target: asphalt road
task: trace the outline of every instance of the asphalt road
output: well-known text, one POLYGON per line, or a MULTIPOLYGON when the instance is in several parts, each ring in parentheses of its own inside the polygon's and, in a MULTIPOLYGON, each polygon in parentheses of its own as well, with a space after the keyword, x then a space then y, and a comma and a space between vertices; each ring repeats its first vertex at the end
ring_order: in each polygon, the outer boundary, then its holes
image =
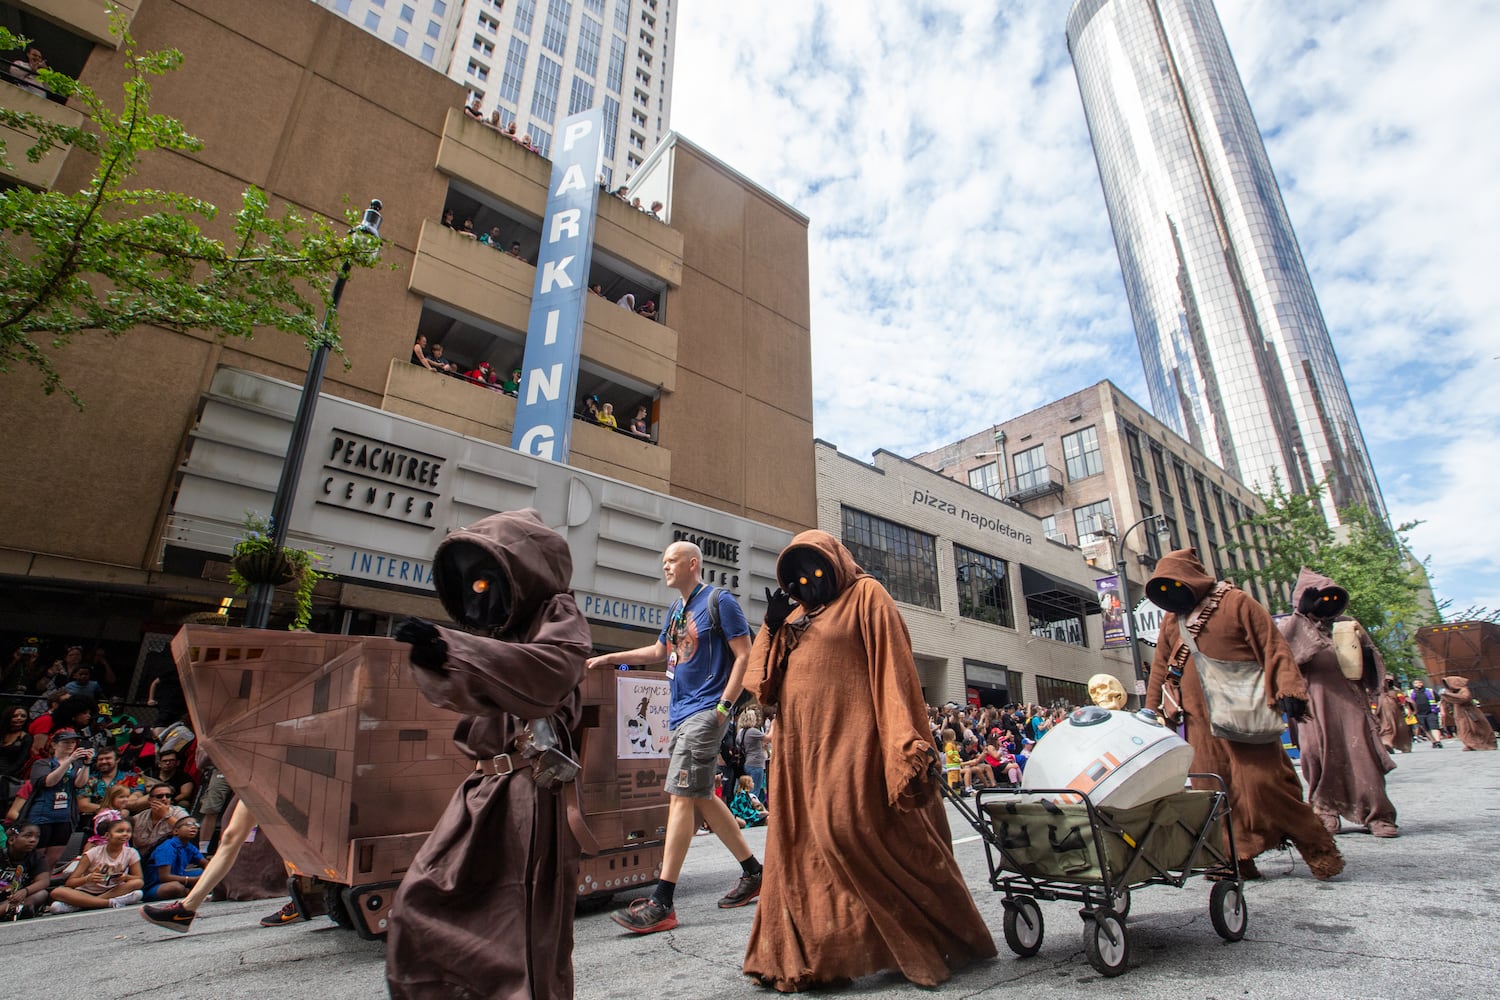
MULTIPOLYGON (((1003 913, 998 894, 988 889, 983 849, 976 834, 950 811, 958 861, 999 944, 1000 957, 963 971, 936 992, 944 996, 1041 999, 1097 990, 1111 997, 1174 1000, 1249 998, 1400 1000, 1500 998, 1500 870, 1492 861, 1500 815, 1500 753, 1462 753, 1451 744, 1402 756, 1388 783, 1399 811, 1403 837, 1387 841, 1352 832, 1338 838, 1349 867, 1335 882, 1317 884, 1294 853, 1268 853, 1259 860, 1265 879, 1246 887, 1250 926, 1243 941, 1229 945, 1214 934, 1208 915, 1209 884, 1197 878, 1181 889, 1154 886, 1136 893, 1130 914, 1131 968, 1121 977, 1105 980, 1085 960, 1076 903, 1042 903, 1046 935, 1039 955, 1019 961, 999 936, 1003 913)), ((0 997, 341 999, 383 997, 383 944, 362 941, 322 920, 263 930, 256 921, 280 902, 210 904, 186 936, 151 927, 130 910, 61 915, 0 926, 5 968, 0 997)), ((714 902, 736 879, 739 868, 713 837, 698 837, 693 844, 677 894, 679 929, 643 938, 627 934, 609 920, 607 908, 578 915, 574 966, 580 1000, 636 1000, 643 998, 749 998, 769 995, 739 974, 754 908, 719 911, 714 902)), ((867 998, 924 994, 892 974, 861 980, 842 994, 867 998)), ((749 832, 758 850, 764 831, 749 832)))

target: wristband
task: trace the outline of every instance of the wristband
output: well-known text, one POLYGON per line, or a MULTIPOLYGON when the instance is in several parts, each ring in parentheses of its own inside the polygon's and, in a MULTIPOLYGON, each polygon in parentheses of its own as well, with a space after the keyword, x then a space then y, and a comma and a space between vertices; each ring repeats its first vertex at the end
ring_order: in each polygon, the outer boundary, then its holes
POLYGON ((716 710, 719 714, 727 716, 731 711, 733 707, 733 703, 725 699, 721 699, 716 706, 716 710))

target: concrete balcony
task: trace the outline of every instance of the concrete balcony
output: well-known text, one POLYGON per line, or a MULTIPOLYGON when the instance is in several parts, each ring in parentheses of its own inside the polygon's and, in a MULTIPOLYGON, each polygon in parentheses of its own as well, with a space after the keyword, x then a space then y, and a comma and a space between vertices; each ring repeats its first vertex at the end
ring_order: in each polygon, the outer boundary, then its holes
MULTIPOLYGON (((35 189, 50 190, 54 184, 71 147, 54 148, 42 156, 38 162, 32 163, 25 153, 35 140, 34 136, 24 132, 0 126, 0 139, 5 145, 4 156, 9 165, 0 167, 0 177, 35 189)), ((10 110, 32 113, 48 121, 67 126, 79 126, 83 120, 82 113, 17 86, 0 83, 0 105, 10 110)))
MULTIPOLYGON (((408 289, 426 298, 439 301, 513 331, 524 338, 536 269, 523 261, 466 238, 432 220, 423 223, 408 289)), ((597 296, 586 295, 582 357, 606 369, 669 392, 675 388, 678 336, 674 329, 647 319, 597 296)))
POLYGON ((123 15, 127 29, 138 11, 139 0, 50 0, 12 0, 15 7, 38 15, 96 43, 113 48, 118 48, 119 39, 110 32, 111 8, 123 15))
MULTIPOLYGON (((516 413, 517 399, 494 390, 395 359, 391 360, 381 409, 478 439, 509 446, 516 413)), ((660 492, 669 492, 672 453, 667 449, 598 425, 575 420, 572 425, 571 450, 568 464, 660 492)))
MULTIPOLYGON (((544 213, 552 163, 464 114, 461 108, 449 110, 438 150, 437 169, 523 211, 540 222, 544 213)), ((682 234, 621 201, 600 192, 595 233, 596 248, 676 287, 682 282, 682 234)))

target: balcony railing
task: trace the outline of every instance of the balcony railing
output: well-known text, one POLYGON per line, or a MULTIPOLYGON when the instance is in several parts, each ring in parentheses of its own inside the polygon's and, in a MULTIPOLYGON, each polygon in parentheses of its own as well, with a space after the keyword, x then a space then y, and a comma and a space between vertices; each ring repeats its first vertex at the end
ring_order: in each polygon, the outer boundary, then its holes
POLYGON ((1060 470, 1052 466, 1048 465, 1016 475, 1014 487, 1006 499, 1014 503, 1021 504, 1050 495, 1061 494, 1064 490, 1064 478, 1060 470))

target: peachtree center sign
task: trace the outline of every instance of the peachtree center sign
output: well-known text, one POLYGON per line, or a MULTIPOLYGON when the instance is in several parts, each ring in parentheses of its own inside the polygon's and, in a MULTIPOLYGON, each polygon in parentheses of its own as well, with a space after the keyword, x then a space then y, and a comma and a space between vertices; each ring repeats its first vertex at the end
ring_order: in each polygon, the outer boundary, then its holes
POLYGON ((602 148, 602 107, 565 118, 559 131, 560 139, 554 154, 524 351, 522 392, 518 402, 511 446, 522 453, 566 463, 570 449, 573 403, 576 393, 587 281, 590 271, 598 193, 594 179, 599 173, 602 148))

